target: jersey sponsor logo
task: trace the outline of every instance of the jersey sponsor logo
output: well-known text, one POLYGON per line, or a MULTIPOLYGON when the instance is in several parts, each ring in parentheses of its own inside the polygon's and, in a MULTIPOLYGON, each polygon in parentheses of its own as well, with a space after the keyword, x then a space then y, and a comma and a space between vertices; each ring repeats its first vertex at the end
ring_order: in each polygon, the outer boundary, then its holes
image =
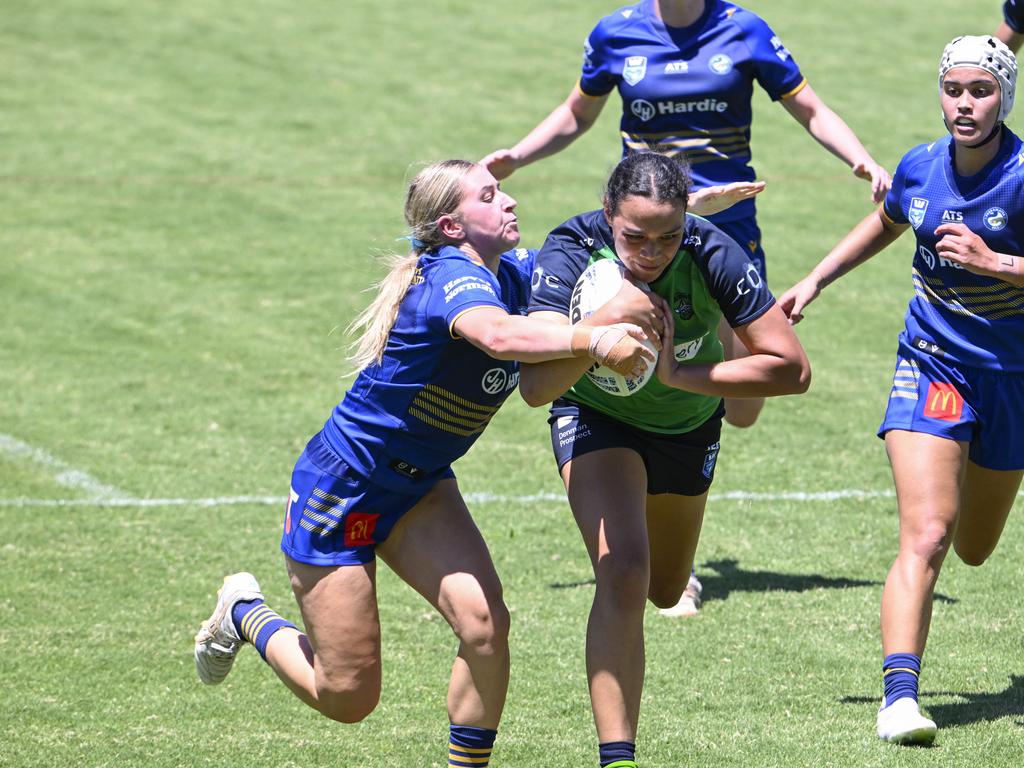
POLYGON ((482 389, 487 393, 492 395, 503 391, 506 385, 508 375, 504 368, 491 368, 484 373, 481 383, 482 389))
POLYGON ((684 362, 695 357, 702 347, 705 338, 707 334, 704 336, 679 344, 674 345, 674 353, 675 359, 679 362, 684 362))
POLYGON ((963 413, 963 398, 953 385, 943 382, 931 382, 927 393, 923 415, 928 418, 946 421, 960 421, 963 413))
POLYGON ((660 101, 654 104, 644 99, 634 99, 630 106, 630 111, 643 122, 650 121, 655 115, 678 114, 684 114, 696 112, 711 112, 722 113, 728 109, 728 102, 722 101, 712 98, 706 98, 701 100, 683 101, 660 101))
POLYGON ((542 282, 549 287, 556 287, 562 284, 557 276, 545 273, 542 267, 537 266, 534 271, 531 277, 531 288, 534 292, 541 287, 542 282))
POLYGON ((918 250, 918 254, 930 270, 934 270, 936 265, 936 257, 929 249, 923 246, 919 246, 918 250))
POLYGON ((943 210, 942 219, 943 222, 963 222, 963 214, 961 211, 951 210, 943 210))
POLYGON ((491 295, 496 296, 494 289, 488 283, 480 281, 474 277, 467 276, 451 282, 445 286, 445 304, 449 303, 462 293, 468 290, 482 290, 491 295))
POLYGON ((526 248, 516 248, 515 251, 515 255, 518 260, 521 261, 527 260, 530 256, 530 250, 526 248))
POLYGON ((908 211, 908 218, 914 229, 919 228, 923 222, 929 201, 926 198, 914 197, 911 200, 910 207, 908 211))
POLYGON ((374 544, 373 537, 374 530, 380 515, 379 513, 364 513, 350 512, 345 516, 344 533, 344 543, 346 547, 366 546, 374 544))
POLYGON ((627 84, 633 86, 642 81, 646 73, 647 61, 647 57, 643 56, 630 56, 626 58, 622 75, 627 84))
POLYGON ((718 454, 720 449, 720 443, 716 442, 707 448, 704 460, 702 472, 704 477, 710 480, 713 476, 718 454))
POLYGON ((636 99, 631 104, 630 109, 632 113, 642 121, 646 122, 653 118, 656 112, 655 106, 649 101, 642 99, 636 99))
POLYGON ((684 61, 674 61, 666 63, 664 70, 664 74, 678 74, 687 73, 689 69, 688 62, 684 61))
POLYGON ((759 288, 764 284, 755 264, 748 262, 744 276, 736 284, 737 296, 744 296, 754 290, 759 288))
POLYGON ((1005 210, 999 207, 995 206, 985 211, 983 217, 983 221, 986 227, 993 231, 998 231, 1004 229, 1008 222, 1008 216, 1005 210))
POLYGON ((929 355, 941 358, 946 356, 946 351, 936 344, 919 336, 915 336, 911 342, 912 347, 919 351, 929 355))
POLYGON ((774 36, 769 40, 775 50, 775 55, 782 61, 787 61, 791 55, 785 47, 778 36, 774 36))
POLYGON ((709 60, 708 65, 709 69, 714 73, 721 76, 729 74, 733 68, 733 60, 727 55, 723 53, 715 55, 709 60))

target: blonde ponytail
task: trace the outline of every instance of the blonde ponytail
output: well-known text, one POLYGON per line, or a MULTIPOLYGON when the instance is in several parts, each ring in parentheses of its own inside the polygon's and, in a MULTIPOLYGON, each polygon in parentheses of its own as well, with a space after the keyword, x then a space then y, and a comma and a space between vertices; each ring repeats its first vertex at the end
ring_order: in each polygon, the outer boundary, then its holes
POLYGON ((437 228, 438 219, 446 215, 455 215, 464 195, 462 180, 475 164, 465 160, 448 160, 429 165, 417 174, 410 183, 406 197, 404 211, 406 221, 410 228, 409 240, 413 243, 413 252, 404 256, 395 254, 387 258, 388 273, 375 287, 377 295, 368 307, 360 313, 349 327, 349 334, 361 333, 349 360, 359 371, 368 365, 381 362, 388 337, 397 317, 400 304, 417 275, 419 258, 422 253, 440 247, 448 242, 437 228))

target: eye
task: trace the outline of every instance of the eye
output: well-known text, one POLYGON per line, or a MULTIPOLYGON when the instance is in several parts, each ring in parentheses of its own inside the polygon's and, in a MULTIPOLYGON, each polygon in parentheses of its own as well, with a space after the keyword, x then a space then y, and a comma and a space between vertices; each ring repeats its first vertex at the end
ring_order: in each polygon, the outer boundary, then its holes
POLYGON ((645 236, 633 233, 624 233, 624 238, 627 242, 634 243, 639 243, 645 241, 645 236))

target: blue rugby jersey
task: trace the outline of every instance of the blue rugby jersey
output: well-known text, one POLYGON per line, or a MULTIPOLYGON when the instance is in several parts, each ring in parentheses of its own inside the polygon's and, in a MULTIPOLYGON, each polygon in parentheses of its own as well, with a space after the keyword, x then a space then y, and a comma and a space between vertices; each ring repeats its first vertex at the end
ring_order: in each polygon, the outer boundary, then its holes
POLYGON ((944 223, 963 223, 997 253, 1024 255, 1024 155, 1021 140, 1004 126, 997 156, 975 176, 963 178, 955 174, 952 161, 953 141, 950 135, 913 149, 902 158, 883 206, 884 214, 893 222, 912 225, 917 243, 911 271, 915 290, 906 314, 907 343, 953 362, 990 370, 1024 372, 1024 290, 996 278, 975 274, 937 254, 935 228, 944 223))
MULTIPOLYGON (((667 27, 656 14, 653 0, 642 0, 601 19, 585 43, 584 62, 579 87, 585 95, 602 96, 617 88, 622 100, 621 133, 624 153, 650 148, 671 155, 681 154, 690 164, 695 188, 737 181, 753 181, 756 175, 750 165, 753 84, 755 79, 774 101, 795 94, 807 83, 785 46, 760 17, 732 3, 709 0, 701 17, 688 28, 667 27)), ((753 216, 755 208, 752 198, 711 217, 715 221, 732 221, 753 216)))
POLYGON ((454 461, 466 453, 519 382, 519 362, 495 360, 465 340, 453 337, 452 326, 460 315, 476 307, 496 306, 512 314, 525 315, 530 295, 530 283, 536 252, 521 248, 502 255, 497 276, 453 247, 423 254, 411 286, 402 301, 381 362, 364 368, 326 423, 322 433, 329 446, 358 473, 373 482, 393 488, 415 490, 433 482, 454 461))
POLYGON ((1003 6, 1003 14, 1007 25, 1017 33, 1024 33, 1024 0, 1006 0, 1003 6))

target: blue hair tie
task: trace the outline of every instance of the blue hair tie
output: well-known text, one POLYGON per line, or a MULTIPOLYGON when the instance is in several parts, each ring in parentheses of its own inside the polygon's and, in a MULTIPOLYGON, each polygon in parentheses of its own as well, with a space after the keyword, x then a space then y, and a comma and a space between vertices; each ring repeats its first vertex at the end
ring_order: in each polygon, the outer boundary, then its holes
POLYGON ((430 246, 423 241, 417 238, 413 235, 409 234, 395 239, 396 241, 407 240, 415 250, 427 250, 430 246))

